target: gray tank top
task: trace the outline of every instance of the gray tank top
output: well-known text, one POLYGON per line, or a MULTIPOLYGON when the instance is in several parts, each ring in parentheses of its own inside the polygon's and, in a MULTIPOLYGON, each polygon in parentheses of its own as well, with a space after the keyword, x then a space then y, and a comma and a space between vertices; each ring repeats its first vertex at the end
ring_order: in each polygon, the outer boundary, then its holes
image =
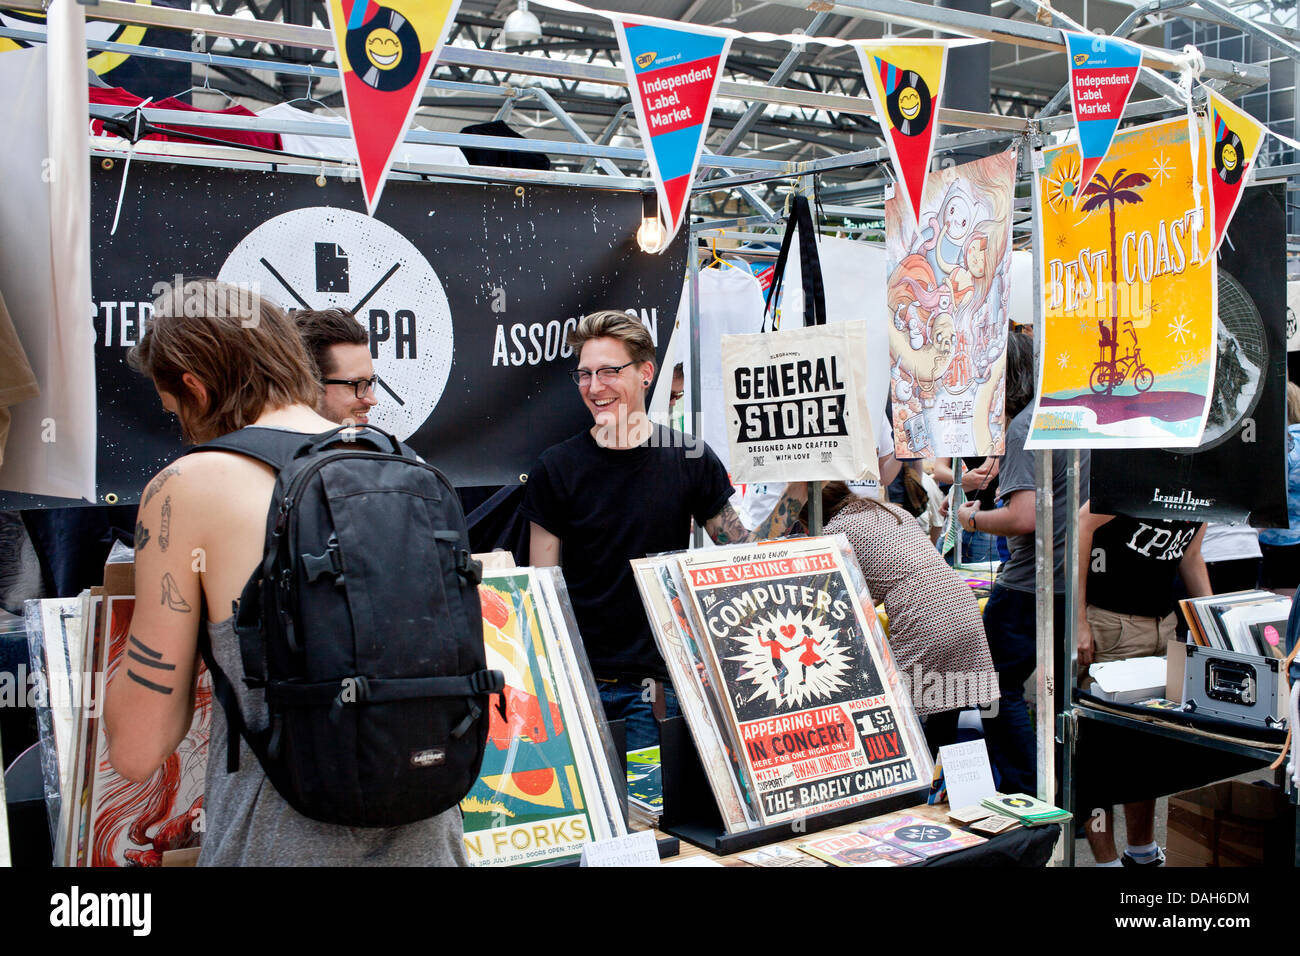
MULTIPOLYGON (((200 866, 280 866, 303 865, 334 866, 467 866, 459 807, 429 819, 394 828, 354 828, 322 823, 303 816, 290 807, 273 787, 246 742, 240 741, 239 769, 233 774, 226 772, 228 725, 222 706, 214 700, 209 742, 200 866)), ((237 694, 244 719, 253 730, 265 728, 269 721, 262 691, 246 688, 233 616, 219 623, 205 622, 216 661, 229 678, 237 694)))

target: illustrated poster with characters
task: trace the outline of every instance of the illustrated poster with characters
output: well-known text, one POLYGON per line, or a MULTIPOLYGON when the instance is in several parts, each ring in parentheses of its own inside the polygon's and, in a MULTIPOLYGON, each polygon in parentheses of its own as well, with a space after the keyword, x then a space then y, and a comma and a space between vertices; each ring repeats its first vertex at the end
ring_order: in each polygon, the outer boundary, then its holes
POLYGON ((890 367, 895 453, 899 459, 1004 454, 1004 401, 1011 263, 1011 223, 1017 154, 1006 152, 928 174, 918 226, 904 197, 898 193, 886 203, 887 300, 889 313, 890 367))
POLYGON ((788 540, 716 549, 682 556, 681 566, 718 689, 741 749, 742 763, 756 793, 762 823, 769 824, 926 789, 932 769, 915 714, 900 685, 868 596, 864 605, 845 565, 846 540, 840 536, 788 540))
POLYGON ((1080 159, 1075 144, 1044 151, 1044 166, 1036 172, 1036 235, 1041 246, 1043 335, 1037 398, 1026 448, 1190 448, 1199 444, 1214 391, 1216 355, 1217 266, 1212 253, 1204 170, 1195 170, 1185 117, 1125 130, 1117 134, 1095 175, 1076 198, 1080 159), (1201 176, 1201 216, 1197 209, 1192 176, 1201 176))

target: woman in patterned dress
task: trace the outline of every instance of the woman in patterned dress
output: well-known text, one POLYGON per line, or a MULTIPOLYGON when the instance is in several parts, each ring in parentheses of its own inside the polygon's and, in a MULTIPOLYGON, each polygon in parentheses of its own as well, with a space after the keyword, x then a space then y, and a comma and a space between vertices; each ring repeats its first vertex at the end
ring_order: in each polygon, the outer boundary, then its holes
POLYGON ((892 504, 855 496, 843 482, 827 482, 823 488, 824 534, 845 533, 852 547, 874 601, 882 602, 888 617, 890 646, 897 665, 909 686, 916 711, 923 720, 926 739, 934 753, 939 746, 955 742, 960 710, 991 703, 999 697, 998 683, 976 599, 969 586, 947 565, 911 515, 892 504))

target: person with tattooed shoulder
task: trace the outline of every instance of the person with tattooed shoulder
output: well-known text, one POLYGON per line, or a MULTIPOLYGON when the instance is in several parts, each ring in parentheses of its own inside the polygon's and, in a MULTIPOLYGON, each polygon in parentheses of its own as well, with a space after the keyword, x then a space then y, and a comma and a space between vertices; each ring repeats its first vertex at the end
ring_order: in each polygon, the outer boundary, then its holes
POLYGON ((645 400, 656 370, 653 340, 640 321, 621 311, 607 310, 586 315, 569 334, 568 342, 578 360, 570 373, 594 426, 546 450, 528 476, 521 514, 530 521, 530 565, 561 567, 607 716, 625 721, 629 751, 658 744, 656 717, 674 716, 678 711, 666 667, 654 643, 628 560, 662 552, 681 550, 689 545, 693 519, 718 545, 763 540, 787 533, 808 496, 805 482, 791 483, 767 520, 748 533, 730 502, 733 491, 724 466, 704 442, 649 421, 645 400))
MULTIPOLYGON (((214 450, 186 456, 166 466, 150 481, 141 496, 135 560, 136 602, 127 649, 108 687, 104 716, 111 765, 133 782, 148 780, 186 737, 194 713, 200 627, 207 630, 215 658, 232 681, 243 716, 254 731, 267 727, 265 694, 246 688, 233 613, 245 584, 263 557, 265 528, 275 480, 272 468, 241 454, 214 450)), ((312 436, 332 431, 338 426, 316 412, 320 391, 315 370, 291 317, 266 300, 256 296, 249 311, 246 293, 212 280, 193 280, 166 292, 155 304, 147 334, 129 356, 132 366, 153 380, 164 408, 177 416, 185 441, 198 444, 246 427, 312 436)), ((400 827, 357 829, 314 821, 294 811, 269 783, 257 758, 241 738, 238 770, 228 773, 225 760, 211 759, 207 768, 200 865, 464 865, 465 858, 459 809, 400 827)), ((209 754, 226 754, 229 729, 223 707, 212 707, 209 754)))

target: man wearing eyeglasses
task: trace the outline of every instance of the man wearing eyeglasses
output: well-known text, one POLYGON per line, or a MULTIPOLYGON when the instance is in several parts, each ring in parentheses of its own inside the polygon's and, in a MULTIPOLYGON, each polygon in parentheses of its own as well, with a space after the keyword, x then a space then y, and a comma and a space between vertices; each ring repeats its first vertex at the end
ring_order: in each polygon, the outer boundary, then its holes
POLYGON ((530 521, 530 565, 561 567, 607 717, 626 721, 628 750, 657 745, 656 717, 675 716, 676 703, 664 662, 658 652, 632 576, 629 559, 688 547, 692 519, 718 544, 770 538, 787 532, 808 497, 805 483, 791 483, 767 520, 750 534, 729 502, 733 491, 724 466, 707 445, 650 422, 646 415, 646 395, 655 373, 653 341, 639 321, 620 311, 604 311, 585 316, 568 337, 578 359, 571 375, 595 424, 545 451, 528 477, 521 513, 530 521))
POLYGON ((301 310, 292 313, 300 334, 319 371, 323 393, 317 410, 323 417, 341 424, 367 424, 369 410, 379 403, 375 393, 376 376, 370 354, 368 332, 351 313, 341 309, 301 310))

